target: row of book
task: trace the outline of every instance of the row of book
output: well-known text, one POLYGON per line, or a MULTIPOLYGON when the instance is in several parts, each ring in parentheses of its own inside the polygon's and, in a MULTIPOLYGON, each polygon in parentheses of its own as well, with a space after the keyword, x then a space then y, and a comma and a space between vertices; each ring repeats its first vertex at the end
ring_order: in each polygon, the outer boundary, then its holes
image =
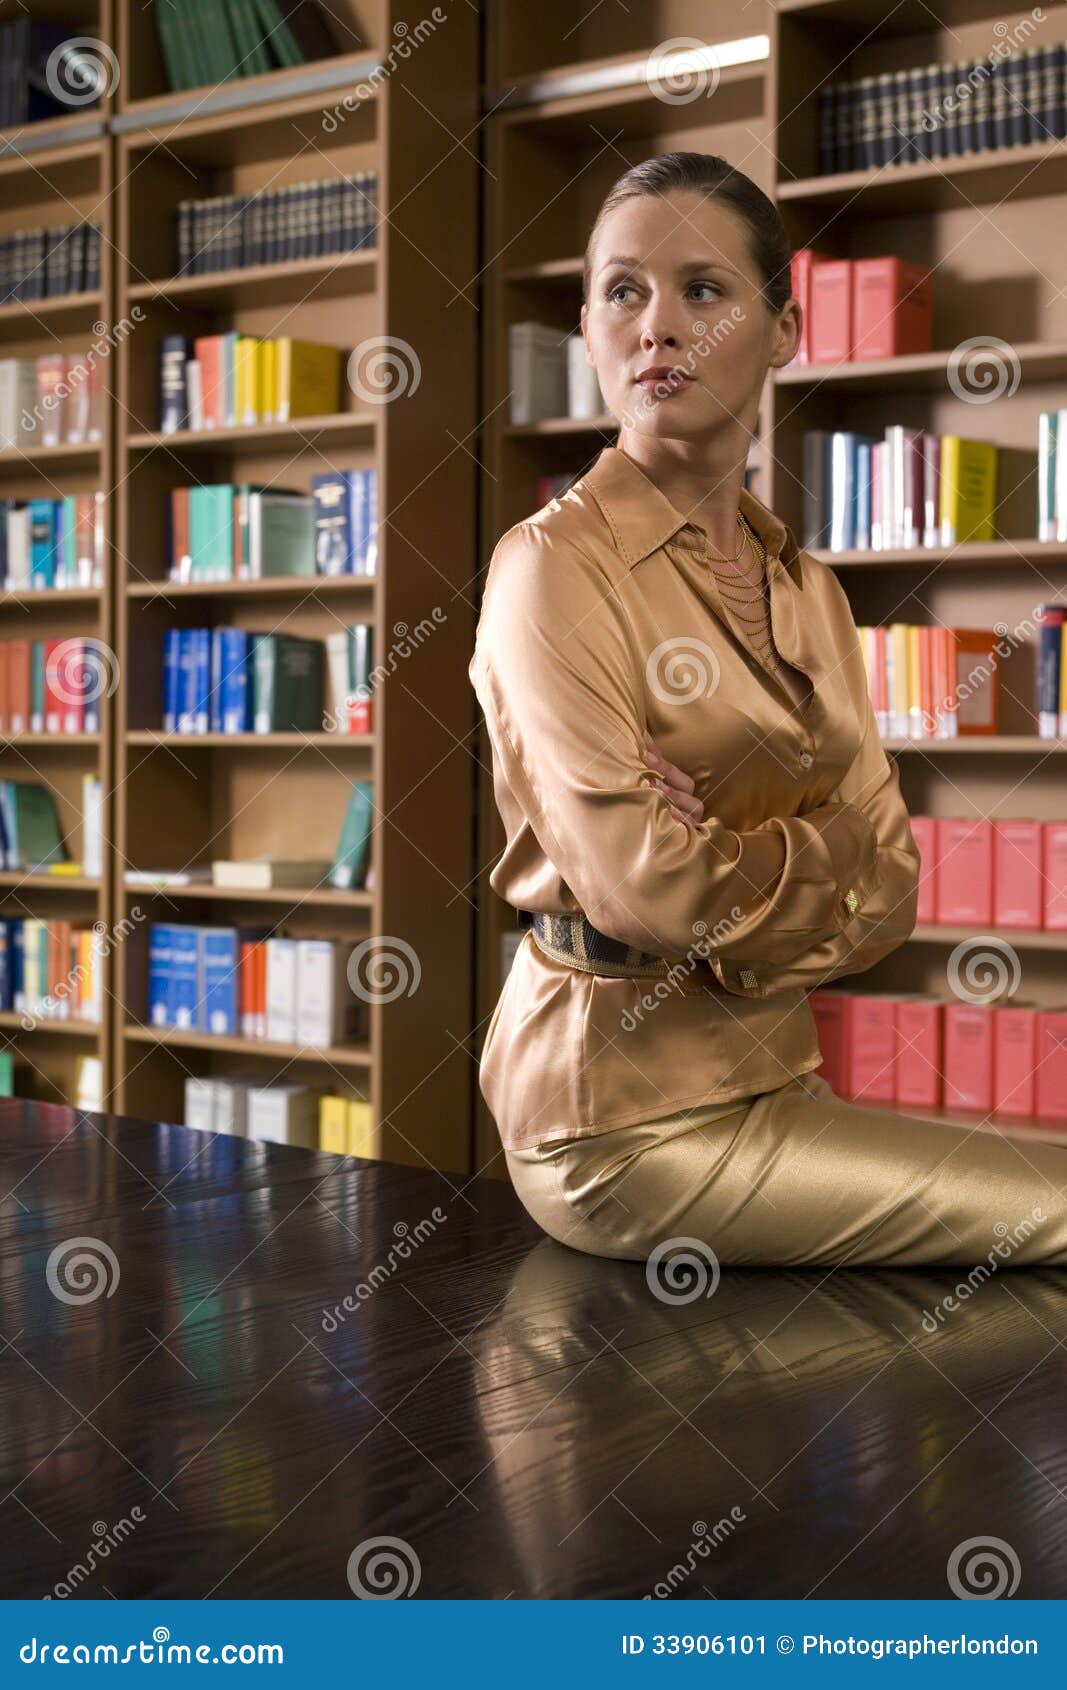
POLYGON ((88 492, 49 499, 0 498, 0 577, 6 591, 103 587, 105 566, 105 493, 88 492))
POLYGON ((216 733, 235 735, 288 731, 370 733, 374 718, 371 677, 373 666, 373 627, 367 623, 339 627, 324 640, 270 631, 260 632, 233 626, 167 629, 164 638, 162 684, 162 719, 164 732, 188 735, 216 733))
POLYGON ((282 885, 296 889, 325 885, 339 891, 374 889, 374 865, 371 859, 371 823, 373 808, 373 787, 370 781, 358 780, 351 785, 333 862, 303 861, 293 862, 265 857, 248 861, 220 861, 188 864, 180 868, 127 869, 125 884, 159 890, 176 889, 203 884, 225 885, 235 890, 282 885))
POLYGON ((819 1072, 840 1097, 919 1108, 972 1111, 1015 1118, 1067 1120, 1067 1008, 1042 1009, 1032 1004, 946 1000, 931 994, 856 993, 821 988, 808 995, 824 1060, 819 1072))
POLYGON ((604 415, 606 408, 594 368, 587 361, 584 340, 580 333, 569 334, 557 328, 535 322, 522 322, 509 325, 509 412, 511 424, 522 424, 562 417, 589 418, 604 415))
POLYGON ((102 784, 98 776, 86 773, 82 780, 83 858, 78 863, 69 860, 61 829, 53 789, 40 783, 17 780, 0 780, 0 863, 5 869, 53 875, 57 880, 68 874, 98 877, 102 871, 103 841, 103 807, 102 784))
POLYGON ((0 305, 20 301, 33 301, 85 291, 95 291, 100 288, 101 230, 98 224, 80 221, 54 228, 37 227, 0 237, 0 305))
POLYGON ((154 11, 160 49, 169 88, 178 91, 298 65, 319 58, 332 56, 339 50, 330 12, 314 0, 222 0, 155 0, 154 11))
POLYGON ((327 471, 313 476, 310 493, 274 485, 215 483, 172 489, 168 511, 168 566, 170 579, 182 582, 300 576, 376 575, 378 554, 377 476, 374 470, 327 471))
POLYGON ((1067 932, 1067 821, 1047 821, 1031 818, 953 818, 912 815, 909 824, 922 861, 916 923, 1067 932))
POLYGON ((65 638, 0 640, 0 733, 9 736, 21 734, 75 734, 100 732, 100 699, 107 694, 111 680, 106 651, 95 639, 65 638))
POLYGON ((284 337, 262 338, 231 331, 205 336, 169 335, 160 342, 160 430, 164 433, 286 422, 301 417, 334 414, 340 409, 342 377, 346 354, 336 347, 284 337))
POLYGON ((935 434, 894 423, 885 427, 883 437, 843 430, 805 430, 803 437, 802 547, 830 551, 912 549, 992 540, 999 452, 992 442, 935 434))
POLYGON ((882 359, 930 351, 932 344, 933 300, 932 271, 894 255, 861 259, 835 259, 808 247, 795 252, 791 262, 792 291, 802 308, 802 332, 794 362, 799 366, 882 359))
POLYGON ((253 1078, 187 1076, 184 1087, 184 1125, 189 1128, 269 1142, 291 1144, 335 1154, 372 1158, 378 1155, 372 1105, 368 1100, 331 1093, 322 1093, 295 1082, 263 1085, 253 1078))
POLYGON ((63 444, 79 445, 100 442, 103 434, 103 360, 91 350, 87 352, 53 352, 31 359, 0 359, 0 450, 24 449, 63 444))
POLYGON ((1067 49, 1062 41, 1000 55, 927 65, 832 84, 820 92, 818 114, 818 167, 821 174, 902 164, 1063 138, 1067 133, 1067 49))
POLYGON ((177 213, 177 274, 184 276, 331 255, 377 246, 377 172, 366 170, 247 194, 232 194, 179 202, 177 213))
POLYGON ((857 625, 876 722, 883 738, 925 740, 999 732, 1000 679, 996 631, 896 623, 887 626, 857 625))
POLYGON ((0 919, 0 1010, 24 1014, 41 1020, 100 1022, 102 1006, 102 947, 105 936, 91 926, 82 927, 65 920, 43 920, 28 917, 0 919))
POLYGON ((148 942, 148 1020, 152 1026, 326 1049, 364 1035, 367 1005, 354 995, 347 973, 352 944, 326 938, 296 938, 235 926, 152 922, 148 942))
POLYGON ((1039 413, 1038 440, 1038 538, 1043 541, 1067 542, 1067 408, 1039 413))
POLYGON ((63 99, 64 93, 75 94, 79 110, 98 104, 102 69, 95 42, 84 36, 80 28, 32 18, 24 7, 18 17, 0 24, 0 129, 70 114, 73 103, 63 99))

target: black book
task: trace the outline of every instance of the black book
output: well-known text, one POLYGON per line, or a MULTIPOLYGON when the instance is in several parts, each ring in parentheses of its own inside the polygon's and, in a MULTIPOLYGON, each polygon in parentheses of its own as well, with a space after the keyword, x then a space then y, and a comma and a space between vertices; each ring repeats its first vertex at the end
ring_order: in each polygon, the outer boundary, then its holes
POLYGON ((1067 43, 1060 42, 1046 49, 1047 61, 1045 75, 1045 110, 1048 115, 1046 120, 1051 136, 1056 139, 1067 138, 1067 43))
POLYGON ((164 337, 160 342, 160 431, 165 434, 176 432, 188 426, 188 400, 186 376, 186 361, 192 356, 192 345, 188 336, 177 334, 164 337))
POLYGON ((973 89, 972 100, 974 115, 974 133, 976 150, 982 151, 990 149, 993 144, 992 101, 992 68, 981 60, 974 67, 970 80, 973 89))
POLYGON ((1009 99, 1004 60, 999 60, 994 63, 991 81, 992 98, 991 103, 991 126, 990 145, 995 149, 1001 149, 1009 144, 1010 136, 1010 128, 1008 111, 1009 99))
POLYGON ((1009 143, 1014 146, 1024 144, 1028 138, 1028 115, 1026 103, 1027 92, 1025 62, 1022 53, 1012 52, 1005 61, 1008 93, 1009 143))
POLYGON ((85 254, 84 285, 88 291, 98 291, 101 284, 101 227, 96 224, 88 224, 85 231, 85 254))
POLYGON ((855 106, 855 144, 857 169, 873 169, 877 162, 875 129, 876 121, 875 90, 876 78, 869 75, 860 78, 856 85, 855 106))
POLYGON ((958 151, 965 154, 975 151, 975 120, 973 90, 969 77, 973 61, 961 61, 955 66, 957 82, 962 89, 959 99, 960 110, 958 131, 959 137, 958 151))
POLYGON ((807 430, 803 436, 803 467, 802 548, 806 550, 828 547, 830 538, 830 505, 827 469, 830 447, 830 434, 823 430, 807 430))
POLYGON ((835 174, 838 142, 837 88, 832 86, 820 91, 818 106, 818 173, 824 175, 835 174))
POLYGON ((1029 143, 1039 142, 1050 138, 1044 116, 1043 77, 1043 49, 1032 47, 1026 50, 1023 56, 1024 62, 1025 101, 1027 113, 1027 133, 1026 138, 1029 143))

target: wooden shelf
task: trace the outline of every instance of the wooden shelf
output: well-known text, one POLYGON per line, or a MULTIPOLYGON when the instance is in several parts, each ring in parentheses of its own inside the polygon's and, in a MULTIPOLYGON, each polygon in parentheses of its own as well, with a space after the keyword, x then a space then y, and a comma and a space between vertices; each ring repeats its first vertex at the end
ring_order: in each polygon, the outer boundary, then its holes
POLYGON ((373 908, 375 892, 362 890, 345 891, 329 888, 278 887, 269 889, 220 887, 212 884, 194 884, 185 886, 149 885, 128 882, 124 883, 126 893, 139 896, 226 902, 276 904, 288 907, 310 905, 331 908, 373 908))
POLYGON ((1051 1117, 1017 1117, 994 1111, 952 1111, 941 1108, 929 1109, 894 1102, 857 1098, 852 1101, 858 1106, 872 1110, 891 1111, 911 1119, 926 1120, 941 1124, 958 1125, 991 1132, 1011 1133, 1015 1132, 1040 1134, 1054 1141, 1067 1142, 1067 1122, 1051 1117))
POLYGON ((998 939, 1015 948, 1054 951, 1067 951, 1067 932, 1038 929, 978 929, 974 927, 936 924, 920 924, 915 927, 908 942, 934 944, 953 945, 973 939, 978 936, 998 939))
POLYGON ((103 1023, 59 1019, 50 1017, 34 1017, 30 1011, 12 1011, 2 1010, 0 1014, 0 1028, 17 1028, 20 1034, 57 1034, 73 1038, 99 1039, 103 1029, 103 1023), (24 1026, 24 1017, 29 1017, 34 1024, 29 1027, 24 1026))
POLYGON ((234 579, 221 581, 159 582, 130 582, 126 589, 129 597, 150 600, 168 600, 172 598, 219 597, 254 598, 276 595, 317 594, 324 592, 331 595, 350 591, 354 588, 365 590, 374 588, 378 576, 341 575, 337 576, 280 576, 251 580, 234 579))
POLYGON ((80 607, 90 604, 97 605, 101 602, 104 590, 100 588, 46 588, 20 589, 0 590, 0 608, 7 607, 29 608, 80 607))
POLYGON ((103 884, 98 878, 69 875, 54 875, 46 873, 3 869, 0 873, 0 888, 35 891, 49 890, 98 893, 103 884))
POLYGON ((919 751, 938 756, 942 754, 1005 755, 1043 756, 1048 753, 1061 753, 1067 749, 1067 739, 1046 740, 1034 735, 997 736, 991 735, 962 735, 953 739, 931 739, 915 740, 885 737, 882 742, 886 749, 892 751, 919 751))
POLYGON ((985 542, 964 542, 951 547, 897 548, 878 551, 833 551, 814 549, 808 554, 834 569, 864 569, 941 568, 947 565, 958 568, 981 567, 1018 567, 1030 563, 1053 568, 1067 563, 1067 542, 1043 541, 1031 538, 985 542))
POLYGON ((125 736, 127 744, 134 746, 148 746, 174 748, 195 746, 199 748, 243 750, 250 749, 294 749, 306 746, 331 749, 362 750, 375 745, 375 734, 348 734, 326 731, 225 734, 221 733, 168 733, 161 730, 128 730, 125 736))
POLYGON ((357 288, 374 289, 378 256, 375 247, 350 252, 167 278, 131 285, 127 296, 132 302, 165 299, 179 305, 185 302, 196 305, 275 304, 312 297, 331 297, 357 288))
POLYGON ((899 164, 780 182, 777 191, 779 201, 792 205, 806 202, 840 210, 870 196, 878 208, 863 207, 867 215, 888 215, 908 211, 935 211, 966 208, 970 203, 1004 199, 1017 189, 1031 195, 1061 193, 1067 180, 1067 140, 1026 144, 942 159, 899 164))
POLYGON ((97 733, 43 733, 32 733, 0 734, 0 746, 29 746, 52 749, 59 748, 76 748, 101 745, 101 735, 97 733))
MULTIPOLYGON (((954 348, 876 360, 853 360, 831 365, 788 366, 773 373, 776 385, 791 387, 820 387, 826 384, 841 384, 850 391, 881 392, 921 391, 941 386, 946 380, 954 348)), ((1067 376, 1067 343, 1049 342, 1012 343, 1012 351, 1018 360, 1022 379, 1046 382, 1062 382, 1067 376)))
POLYGON ((378 420, 372 413, 343 413, 334 415, 294 419, 287 422, 196 430, 183 430, 167 433, 155 431, 129 433, 126 446, 132 451, 154 450, 161 447, 184 451, 212 451, 221 446, 239 445, 273 450, 276 445, 314 444, 312 437, 339 440, 344 437, 371 436, 378 420))
POLYGON ((7 448, 0 451, 0 466, 19 469, 51 466, 55 464, 74 466, 81 464, 94 464, 100 461, 103 451, 102 442, 77 444, 62 443, 48 446, 39 445, 26 450, 19 448, 7 448))
POLYGON ((256 1038, 230 1037, 164 1027, 152 1027, 129 1023, 123 1029, 127 1040, 150 1045, 168 1045, 180 1048, 220 1051, 244 1056, 259 1055, 280 1059, 296 1059, 323 1063, 338 1067, 369 1068, 372 1060, 370 1046, 311 1047, 256 1038))
POLYGON ((103 294, 98 290, 0 304, 0 335, 7 339, 12 332, 31 333, 44 329, 66 327, 82 318, 89 319, 103 309, 103 294))

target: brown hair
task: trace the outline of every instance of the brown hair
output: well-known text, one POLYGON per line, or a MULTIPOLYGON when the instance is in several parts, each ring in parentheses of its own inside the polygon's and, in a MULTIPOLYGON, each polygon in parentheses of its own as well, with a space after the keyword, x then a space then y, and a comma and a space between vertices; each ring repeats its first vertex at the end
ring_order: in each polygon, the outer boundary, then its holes
POLYGON ((693 152, 674 152, 658 155, 634 166, 618 179, 604 198, 587 243, 583 271, 583 301, 589 302, 592 254, 597 237, 608 214, 625 200, 642 195, 664 195, 677 190, 718 199, 741 219, 748 231, 751 250, 762 279, 761 292, 768 309, 777 315, 791 297, 791 243, 777 207, 748 176, 720 156, 693 152))

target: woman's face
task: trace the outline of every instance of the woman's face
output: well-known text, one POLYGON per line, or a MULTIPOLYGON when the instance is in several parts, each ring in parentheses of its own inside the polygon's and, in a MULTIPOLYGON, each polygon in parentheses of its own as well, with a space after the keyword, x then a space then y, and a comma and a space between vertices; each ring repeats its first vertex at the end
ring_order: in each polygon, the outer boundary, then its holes
POLYGON ((667 439, 715 434, 736 421, 753 430, 767 367, 787 364, 796 352, 800 328, 799 306, 792 300, 775 319, 760 294, 760 276, 751 254, 746 227, 736 215, 713 199, 686 192, 659 196, 639 195, 623 202, 603 221, 592 256, 589 303, 582 306, 581 323, 588 361, 595 367, 604 400, 622 428, 667 439))

